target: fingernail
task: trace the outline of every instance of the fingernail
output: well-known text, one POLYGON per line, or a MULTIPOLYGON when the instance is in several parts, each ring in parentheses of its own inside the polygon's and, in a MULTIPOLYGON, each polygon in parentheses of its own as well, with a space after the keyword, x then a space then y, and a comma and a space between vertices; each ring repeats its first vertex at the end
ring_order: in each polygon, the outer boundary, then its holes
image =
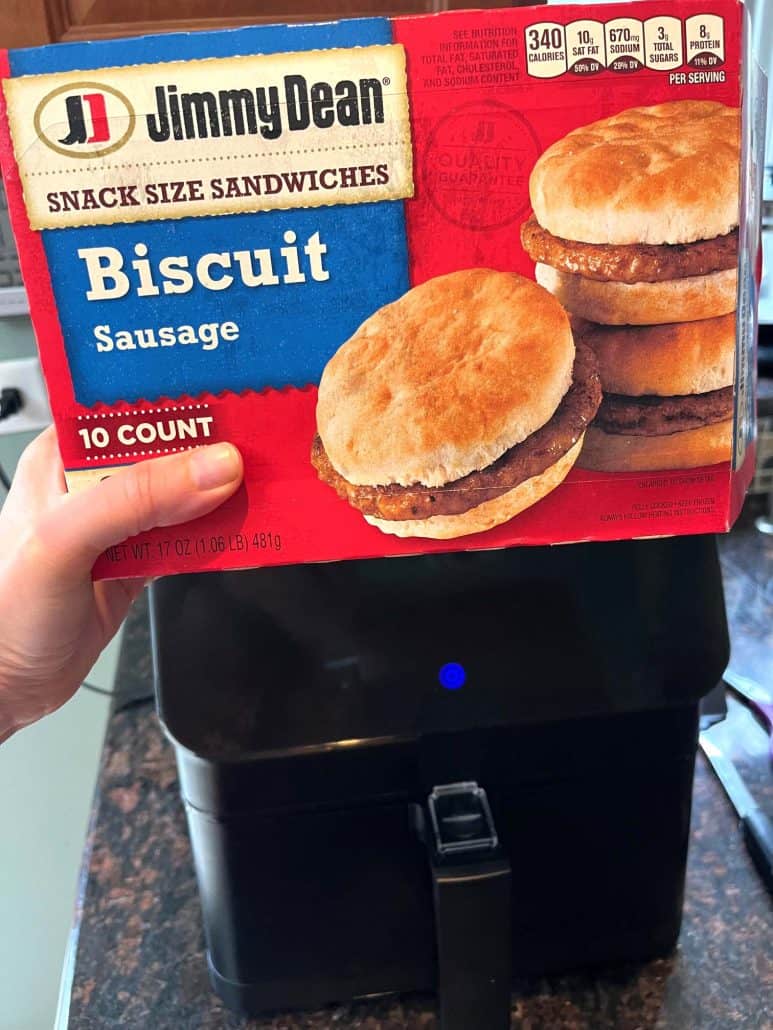
POLYGON ((241 464, 239 454, 235 447, 228 443, 220 443, 196 449, 191 456, 191 470, 194 483, 199 490, 209 490, 224 486, 234 481, 239 476, 241 464))

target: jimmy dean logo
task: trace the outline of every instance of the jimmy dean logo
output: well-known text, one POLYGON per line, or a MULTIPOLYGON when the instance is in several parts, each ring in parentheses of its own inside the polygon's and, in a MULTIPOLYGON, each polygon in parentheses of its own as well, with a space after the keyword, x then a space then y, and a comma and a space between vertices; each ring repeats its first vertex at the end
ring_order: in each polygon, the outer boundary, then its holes
MULTIPOLYGON (((277 86, 186 92, 180 92, 176 84, 155 86, 155 111, 144 118, 149 139, 157 143, 219 137, 258 135, 267 140, 277 140, 285 130, 294 132, 308 129, 312 125, 323 130, 339 126, 350 127, 384 122, 384 82, 373 78, 309 83, 303 75, 285 75, 281 91, 277 86)), ((56 153, 95 157, 110 153, 127 143, 135 120, 129 99, 99 83, 77 83, 63 91, 58 88, 42 99, 35 116, 39 138, 56 153), (118 124, 115 132, 108 113, 107 98, 120 100, 123 106, 112 116, 118 124), (47 124, 66 127, 63 137, 46 129, 47 124), (49 109, 57 104, 65 109, 51 116, 49 109), (131 122, 128 132, 124 123, 131 122)))
POLYGON ((330 129, 337 125, 348 127, 384 122, 384 85, 390 85, 374 78, 343 79, 333 83, 322 81, 310 84, 303 75, 285 75, 281 89, 277 86, 210 91, 180 92, 176 84, 155 87, 156 111, 146 117, 148 137, 155 142, 177 141, 215 137, 259 135, 268 140, 277 140, 286 131, 303 131, 313 125, 320 129, 330 129))
POLYGON ((413 194, 411 133, 404 50, 398 43, 303 52, 176 61, 78 72, 46 73, 3 80, 13 143, 31 224, 36 229, 128 222, 404 199, 413 194))
POLYGON ((84 81, 71 83, 54 89, 45 94, 35 107, 33 121, 37 137, 51 150, 60 155, 93 158, 106 156, 123 146, 131 136, 135 123, 135 112, 129 99, 123 92, 99 82, 84 81))
POLYGON ((68 129, 67 135, 58 141, 64 146, 70 146, 74 144, 93 143, 100 143, 110 140, 110 129, 107 116, 105 98, 103 93, 89 93, 81 95, 71 95, 66 98, 65 103, 67 113, 68 129), (87 128, 84 105, 87 105, 90 114, 91 128, 87 128))

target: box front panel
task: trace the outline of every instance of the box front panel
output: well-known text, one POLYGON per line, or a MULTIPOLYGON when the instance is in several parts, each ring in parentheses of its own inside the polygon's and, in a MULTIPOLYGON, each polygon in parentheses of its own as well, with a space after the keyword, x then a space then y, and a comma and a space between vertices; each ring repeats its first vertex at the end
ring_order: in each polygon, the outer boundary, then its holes
POLYGON ((245 487, 222 509, 190 526, 153 531, 110 550, 98 563, 97 575, 110 576, 719 530, 727 525, 731 478, 737 251, 741 17, 733 1, 652 3, 491 11, 170 36, 10 52, 4 70, 0 143, 9 197, 70 490, 82 489, 134 461, 225 439, 238 444, 245 458, 245 487))

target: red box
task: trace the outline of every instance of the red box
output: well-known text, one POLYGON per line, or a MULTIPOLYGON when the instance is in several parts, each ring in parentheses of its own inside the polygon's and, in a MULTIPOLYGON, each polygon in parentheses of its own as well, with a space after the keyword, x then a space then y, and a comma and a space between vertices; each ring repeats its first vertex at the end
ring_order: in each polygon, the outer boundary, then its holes
POLYGON ((725 531, 737 516, 754 464, 754 386, 763 90, 744 43, 743 6, 733 0, 646 0, 635 3, 507 9, 149 37, 0 53, 0 159, 69 488, 82 490, 125 464, 219 440, 233 440, 245 458, 245 484, 224 507, 196 523, 144 533, 105 553, 95 568, 99 578, 468 549, 725 531))

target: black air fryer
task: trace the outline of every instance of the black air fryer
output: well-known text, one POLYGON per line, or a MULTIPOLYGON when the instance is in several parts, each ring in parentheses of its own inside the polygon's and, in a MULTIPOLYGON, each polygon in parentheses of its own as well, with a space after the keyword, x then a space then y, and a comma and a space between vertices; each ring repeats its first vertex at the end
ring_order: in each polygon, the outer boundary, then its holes
POLYGON ((699 700, 718 682, 729 654, 719 566, 713 538, 704 537, 349 562, 170 578, 153 585, 152 605, 158 708, 176 752, 200 890, 212 983, 229 1007, 246 1012, 311 1006, 385 992, 438 991, 443 1030, 496 1030, 509 1026, 510 977, 613 961, 646 959, 672 949, 680 926, 699 700))

